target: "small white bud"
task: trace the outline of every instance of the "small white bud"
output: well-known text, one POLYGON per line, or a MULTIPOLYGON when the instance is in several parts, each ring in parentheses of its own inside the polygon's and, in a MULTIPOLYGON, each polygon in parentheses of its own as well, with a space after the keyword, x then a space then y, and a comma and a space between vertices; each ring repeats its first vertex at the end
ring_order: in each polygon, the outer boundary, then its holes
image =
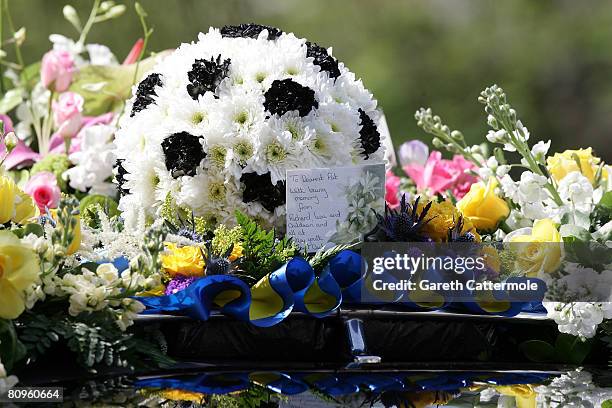
POLYGON ((17 145, 19 140, 18 139, 14 132, 10 132, 5 135, 4 140, 5 145, 8 152, 10 153, 17 145))
POLYGON ((63 9, 63 14, 65 19, 73 25, 78 31, 82 31, 82 27, 80 19, 74 7, 70 5, 65 5, 63 9))
POLYGON ((25 41, 26 37, 26 28, 22 26, 19 30, 14 33, 13 38, 17 46, 21 46, 25 41))
POLYGON ((126 5, 117 5, 115 6, 114 6, 106 13, 104 17, 107 19, 111 19, 116 18, 120 16, 125 13, 126 9, 126 5))

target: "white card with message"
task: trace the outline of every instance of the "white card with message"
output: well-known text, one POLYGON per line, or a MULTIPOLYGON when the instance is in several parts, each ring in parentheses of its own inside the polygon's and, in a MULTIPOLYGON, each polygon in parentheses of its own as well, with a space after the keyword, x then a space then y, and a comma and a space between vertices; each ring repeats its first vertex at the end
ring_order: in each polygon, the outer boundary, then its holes
POLYGON ((345 167, 288 170, 286 191, 287 233, 301 248, 307 248, 308 252, 313 252, 329 244, 341 244, 353 242, 372 230, 376 223, 375 211, 379 213, 384 211, 385 164, 369 164, 364 165, 345 167))

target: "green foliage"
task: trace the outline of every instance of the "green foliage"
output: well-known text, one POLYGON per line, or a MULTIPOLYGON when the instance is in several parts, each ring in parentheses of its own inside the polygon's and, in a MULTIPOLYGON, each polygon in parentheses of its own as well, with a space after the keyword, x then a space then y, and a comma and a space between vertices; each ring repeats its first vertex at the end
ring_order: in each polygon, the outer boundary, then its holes
POLYGON ((564 333, 560 333, 556 339, 554 345, 548 342, 539 340, 529 340, 520 344, 519 348, 528 359, 532 361, 541 363, 546 362, 557 362, 578 365, 582 364, 589 354, 594 342, 590 339, 583 340, 576 336, 564 333))
POLYGON ((600 201, 596 206, 594 211, 592 217, 596 224, 603 225, 612 220, 612 191, 607 191, 602 197, 600 201))
POLYGON ((0 360, 5 367, 6 370, 10 373, 16 363, 25 357, 26 353, 26 349, 18 338, 13 322, 1 319, 0 320, 0 360))
POLYGON ((324 250, 320 250, 315 253, 309 260, 309 262, 316 272, 321 272, 327 264, 329 260, 342 251, 352 249, 360 244, 352 243, 354 244, 340 244, 328 249, 324 250))
POLYGON ((100 223, 99 212, 102 211, 106 214, 109 219, 120 215, 117 202, 108 196, 98 195, 88 195, 80 201, 79 209, 83 223, 93 228, 100 228, 100 223))
POLYGON ((242 236, 242 230, 240 226, 229 228, 223 224, 222 224, 214 230, 214 237, 212 240, 212 252, 216 254, 222 254, 229 250, 229 248, 236 244, 241 240, 242 236))
POLYGON ((274 229, 267 231, 262 228, 253 220, 238 210, 236 216, 237 222, 242 230, 243 256, 240 262, 241 269, 255 281, 250 284, 252 284, 258 281, 269 273, 274 271, 296 254, 297 249, 294 243, 288 237, 278 238, 274 229))
POLYGON ((111 316, 103 312, 95 313, 77 318, 69 317, 60 312, 49 316, 39 313, 26 313, 20 319, 22 326, 19 333, 19 340, 23 342, 31 362, 41 358, 54 346, 64 344, 75 356, 78 363, 92 372, 96 372, 100 367, 124 367, 133 368, 138 367, 159 366, 163 367, 171 365, 173 361, 162 353, 155 345, 146 340, 120 330, 111 316))

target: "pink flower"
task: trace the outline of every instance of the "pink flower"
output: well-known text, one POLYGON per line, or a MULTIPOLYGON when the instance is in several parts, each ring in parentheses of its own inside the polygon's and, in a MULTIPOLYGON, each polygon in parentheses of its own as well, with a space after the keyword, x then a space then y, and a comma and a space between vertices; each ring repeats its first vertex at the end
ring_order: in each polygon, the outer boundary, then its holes
POLYGON ((123 61, 122 65, 129 65, 134 63, 137 61, 141 54, 144 46, 144 40, 140 37, 135 43, 132 48, 125 60, 123 61))
POLYGON ((24 191, 31 196, 32 196, 41 212, 45 212, 46 208, 57 208, 60 198, 61 191, 57 183, 56 176, 50 172, 41 172, 34 175, 28 182, 25 187, 24 191))
POLYGON ((52 107, 55 124, 58 129, 59 134, 64 137, 74 137, 82 125, 82 114, 84 102, 83 97, 78 94, 71 92, 67 92, 60 95, 57 101, 54 102, 52 107))
POLYGON ((41 80, 44 87, 59 92, 63 92, 67 90, 71 83, 73 75, 76 69, 72 55, 67 51, 52 50, 43 55, 41 70, 41 80))
POLYGON ((469 190, 470 186, 476 181, 476 177, 468 173, 467 170, 475 169, 475 166, 461 156, 455 155, 452 160, 445 160, 439 151, 432 151, 424 165, 414 164, 410 164, 403 167, 407 175, 414 180, 419 191, 429 190, 431 194, 446 193, 449 189, 457 199, 462 198, 469 190))
MULTIPOLYGON (((32 150, 21 140, 19 140, 17 145, 6 158, 4 162, 5 168, 9 170, 20 167, 23 167, 31 164, 40 158, 40 155, 32 150)), ((7 133, 13 131, 12 120, 6 115, 0 113, 0 118, 4 123, 5 132, 7 133)), ((6 148, 4 144, 3 138, 0 137, 0 159, 3 158, 6 153, 6 148)))
POLYGON ((392 173, 391 171, 387 171, 386 178, 385 187, 386 189, 385 198, 387 205, 392 209, 396 208, 400 205, 399 196, 400 178, 392 173))
MULTIPOLYGON (((109 112, 96 117, 84 116, 82 122, 82 126, 75 137, 71 141, 69 154, 71 154, 80 151, 80 142, 83 132, 89 127, 102 124, 107 125, 111 123, 114 116, 113 112, 109 112)), ((65 148, 65 142, 63 137, 58 131, 50 138, 49 149, 49 153, 66 153, 65 148)))

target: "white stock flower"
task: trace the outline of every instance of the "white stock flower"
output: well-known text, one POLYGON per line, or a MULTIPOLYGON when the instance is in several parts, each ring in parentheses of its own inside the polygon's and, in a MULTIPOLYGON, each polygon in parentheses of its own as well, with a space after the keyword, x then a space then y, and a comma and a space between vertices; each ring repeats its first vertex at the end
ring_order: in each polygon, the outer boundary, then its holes
POLYGON ((562 199, 569 202, 571 208, 578 211, 591 213, 593 206, 593 198, 594 192, 593 187, 590 181, 578 171, 570 173, 563 178, 559 184, 558 187, 559 194, 562 199))
POLYGON ((539 162, 544 162, 549 149, 551 144, 550 140, 546 141, 548 142, 540 141, 536 143, 536 144, 532 146, 531 153, 536 159, 539 162))

